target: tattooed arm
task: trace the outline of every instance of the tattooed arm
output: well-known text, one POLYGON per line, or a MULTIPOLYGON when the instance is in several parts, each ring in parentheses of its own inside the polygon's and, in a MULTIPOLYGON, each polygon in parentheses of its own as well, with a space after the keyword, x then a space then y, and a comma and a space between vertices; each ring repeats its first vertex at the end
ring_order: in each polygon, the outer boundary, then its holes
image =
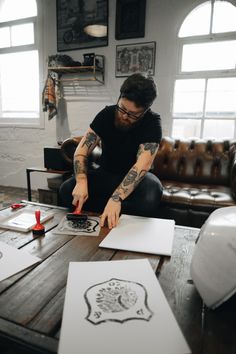
POLYGON ((81 210, 84 203, 88 198, 87 172, 87 161, 88 157, 93 150, 97 144, 99 140, 99 138, 95 132, 90 128, 89 128, 87 132, 81 140, 74 154, 74 171, 76 182, 75 188, 72 193, 73 200, 72 204, 76 206, 78 211, 81 210))
POLYGON ((107 218, 109 228, 117 226, 121 209, 121 202, 130 195, 144 177, 148 170, 150 169, 158 149, 158 143, 145 143, 140 145, 138 150, 136 163, 132 167, 124 178, 123 180, 113 193, 106 206, 102 215, 101 220, 101 226, 103 226, 106 218, 107 218))

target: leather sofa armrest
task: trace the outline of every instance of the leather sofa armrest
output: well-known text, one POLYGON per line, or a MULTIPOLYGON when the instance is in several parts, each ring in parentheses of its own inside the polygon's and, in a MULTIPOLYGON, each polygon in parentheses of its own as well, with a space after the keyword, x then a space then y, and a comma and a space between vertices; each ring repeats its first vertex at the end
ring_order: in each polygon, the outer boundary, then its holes
POLYGON ((72 137, 74 138, 69 138, 64 141, 63 142, 61 146, 61 153, 63 158, 71 167, 72 169, 73 165, 73 159, 74 153, 82 137, 72 137))
MULTIPOLYGON (((73 168, 73 159, 74 153, 78 145, 82 138, 82 135, 81 137, 77 137, 69 138, 64 141, 61 146, 61 151, 63 159, 73 168)), ((95 147, 95 148, 89 157, 89 161, 88 162, 89 166, 93 168, 97 168, 99 165, 99 161, 101 154, 101 149, 100 145, 95 147)))

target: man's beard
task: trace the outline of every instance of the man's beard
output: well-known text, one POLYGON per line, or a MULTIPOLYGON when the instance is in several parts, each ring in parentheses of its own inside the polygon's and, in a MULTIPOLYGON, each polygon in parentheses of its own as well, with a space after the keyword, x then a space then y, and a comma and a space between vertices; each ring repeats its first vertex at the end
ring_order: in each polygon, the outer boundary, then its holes
POLYGON ((115 116, 114 124, 117 129, 124 132, 130 131, 131 129, 135 128, 138 123, 139 122, 130 123, 130 122, 126 120, 122 120, 119 116, 118 111, 117 113, 116 111, 115 116))

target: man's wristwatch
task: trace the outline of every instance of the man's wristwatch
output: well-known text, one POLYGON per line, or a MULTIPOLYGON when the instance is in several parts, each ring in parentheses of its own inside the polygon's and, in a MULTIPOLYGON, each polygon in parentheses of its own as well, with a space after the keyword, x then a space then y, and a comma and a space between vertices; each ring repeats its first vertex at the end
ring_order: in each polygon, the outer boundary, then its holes
POLYGON ((112 195, 111 198, 113 201, 118 202, 123 202, 123 199, 118 195, 112 195))

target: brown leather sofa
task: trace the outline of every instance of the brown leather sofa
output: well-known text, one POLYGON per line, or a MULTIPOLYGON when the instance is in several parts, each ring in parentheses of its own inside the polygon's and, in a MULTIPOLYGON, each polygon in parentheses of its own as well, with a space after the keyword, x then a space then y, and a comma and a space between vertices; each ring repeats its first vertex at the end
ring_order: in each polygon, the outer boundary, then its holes
MULTIPOLYGON (((176 224, 196 227, 200 227, 204 222, 211 212, 220 207, 236 205, 236 141, 224 140, 209 140, 195 139, 181 140, 164 137, 161 142, 157 155, 154 161, 152 172, 157 175, 163 184, 164 190, 161 204, 157 211, 156 217, 169 218, 176 220, 176 224)), ((62 143, 62 154, 66 161, 72 165, 73 158, 73 154, 81 138, 77 137, 68 139, 62 143)), ((101 153, 101 148, 97 146, 90 158, 90 165, 95 168, 99 163, 99 157, 101 153)))

